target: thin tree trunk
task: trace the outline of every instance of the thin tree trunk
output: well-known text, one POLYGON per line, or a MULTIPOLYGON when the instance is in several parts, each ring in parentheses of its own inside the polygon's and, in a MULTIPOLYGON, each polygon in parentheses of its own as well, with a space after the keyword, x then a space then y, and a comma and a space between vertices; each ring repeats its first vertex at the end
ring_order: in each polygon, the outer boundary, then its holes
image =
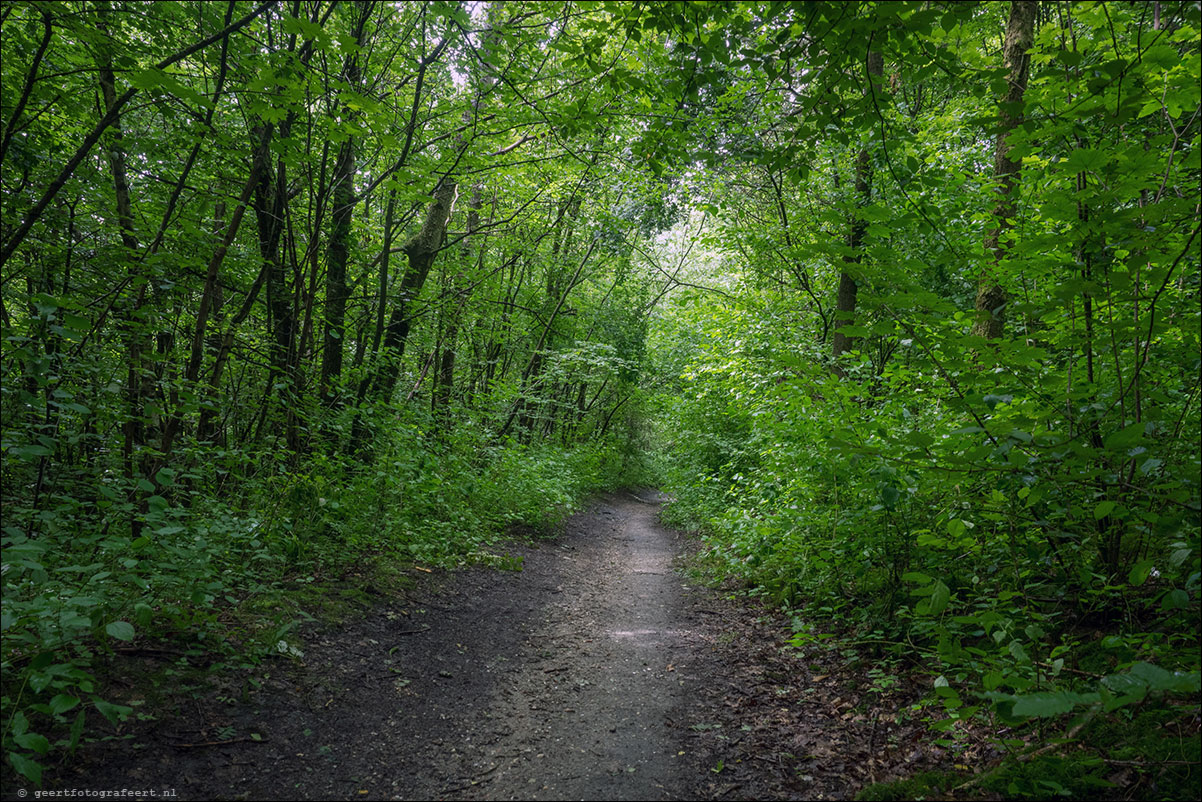
MULTIPOLYGON (((281 375, 287 376, 293 327, 291 301, 287 288, 281 246, 284 224, 284 207, 287 202, 285 165, 282 158, 273 171, 269 146, 273 136, 273 128, 269 125, 256 126, 258 143, 252 158, 253 169, 259 178, 254 191, 254 208, 258 229, 258 240, 260 256, 268 270, 266 285, 266 300, 270 319, 272 380, 281 375)), ((281 139, 288 135, 281 131, 281 139)))
POLYGON ((403 248, 409 263, 400 283, 398 300, 392 311, 385 332, 382 352, 371 394, 376 400, 385 401, 391 398, 397 380, 411 325, 412 309, 422 289, 435 259, 445 240, 447 225, 457 193, 457 183, 445 177, 436 189, 421 229, 403 248))
POLYGON ((352 426, 349 448, 351 453, 362 452, 366 429, 362 416, 362 408, 372 387, 375 370, 380 358, 383 341, 388 301, 388 287, 390 279, 390 270, 393 230, 396 207, 396 190, 389 190, 385 214, 383 243, 379 261, 378 297, 375 322, 368 362, 369 367, 360 381, 356 395, 356 404, 357 410, 352 426))
MULTIPOLYGON (((213 353, 216 365, 224 359, 227 353, 224 346, 225 338, 216 332, 206 337, 210 317, 219 312, 223 302, 221 288, 218 279, 220 268, 238 232, 253 191, 259 180, 256 168, 252 167, 252 172, 244 186, 231 220, 227 223, 223 222, 224 204, 219 204, 215 214, 215 234, 221 235, 221 240, 209 261, 190 345, 190 353, 184 375, 185 383, 190 386, 195 385, 199 378, 206 349, 213 353)), ((183 426, 177 409, 167 421, 164 441, 171 442, 183 426)), ((198 438, 203 439, 212 416, 212 412, 202 411, 198 429, 198 438)), ((218 380, 221 368, 216 368, 218 380)), ((216 383, 210 384, 216 390, 216 383)))
POLYGON ((1005 66, 1009 70, 1007 91, 1001 101, 1000 125, 995 148, 995 174, 998 184, 998 202, 993 211, 994 227, 986 237, 985 246, 991 255, 981 274, 975 304, 976 317, 972 333, 992 340, 1002 336, 1005 322, 1004 309, 1008 301, 1008 294, 1001 282, 1000 265, 1006 258, 1010 248, 1008 238, 1015 212, 1015 191, 1020 178, 1021 162, 1009 159, 1008 135, 1024 121, 1021 109, 1028 80, 1030 60, 1029 51, 1033 44, 1038 5, 1037 0, 1015 0, 1011 4, 1004 47, 1005 66))
MULTIPOLYGON (((848 235, 847 244, 850 252, 844 256, 844 269, 841 273, 837 297, 832 340, 832 356, 836 359, 851 348, 850 339, 842 332, 842 328, 850 324, 857 306, 858 284, 853 272, 863 264, 863 243, 867 225, 861 210, 872 202, 872 173, 871 154, 865 146, 858 152, 855 169, 856 212, 848 235)), ((867 55, 866 68, 868 79, 867 94, 875 92, 874 80, 883 76, 883 55, 879 52, 870 50, 867 55)), ((833 370, 843 376, 843 368, 836 363, 833 370)))
POLYGON ((335 392, 333 385, 340 379, 343 357, 343 341, 345 333, 345 311, 350 289, 346 279, 351 224, 355 202, 353 187, 354 169, 354 146, 352 137, 342 143, 335 165, 332 222, 327 258, 325 319, 319 393, 324 404, 333 403, 335 392))
POLYGON ((555 322, 572 290, 578 285, 582 271, 589 261, 597 245, 595 238, 581 260, 571 279, 566 286, 548 318, 538 341, 523 373, 522 383, 523 387, 522 395, 512 409, 500 432, 500 436, 507 435, 518 415, 524 415, 528 397, 532 395, 538 385, 541 372, 544 350, 552 333, 555 322))
MULTIPOLYGON (((352 218, 357 199, 354 186, 355 170, 355 136, 348 135, 340 146, 332 178, 333 188, 332 226, 327 254, 326 300, 321 373, 319 383, 319 395, 326 405, 334 404, 336 393, 335 386, 341 378, 345 332, 346 305, 350 292, 347 276, 352 218)), ((360 84, 361 68, 357 53, 350 53, 344 62, 343 77, 347 85, 357 90, 360 84)), ((355 46, 361 46, 365 27, 375 4, 365 3, 360 6, 353 33, 355 46)), ((344 116, 352 116, 349 107, 343 107, 344 116)))
MULTIPOLYGON (((215 397, 219 390, 225 367, 231 354, 237 329, 249 315, 266 279, 268 269, 264 266, 247 292, 242 304, 230 321, 219 343, 209 381, 210 391, 215 397)), ((215 407, 210 406, 202 410, 198 432, 198 439, 203 440, 210 439, 215 433, 213 426, 215 415, 215 407)))
MULTIPOLYGON (((149 346, 143 323, 138 318, 146 297, 146 283, 134 281, 137 285, 131 307, 125 315, 127 362, 125 396, 127 407, 123 430, 122 460, 125 477, 133 489, 139 473, 138 456, 145 442, 144 400, 148 394, 145 375, 144 356, 149 346)), ((108 159, 114 186, 118 227, 130 270, 136 270, 139 243, 135 233, 125 156, 123 130, 110 53, 106 50, 99 60, 98 73, 101 96, 105 111, 105 119, 110 119, 110 143, 108 159)), ((137 500, 130 518, 131 537, 141 536, 142 522, 138 514, 145 511, 145 502, 140 491, 132 490, 137 500)), ((107 6, 102 6, 98 28, 107 35, 107 6)))
MULTIPOLYGON (((435 387, 432 394, 433 410, 440 420, 440 430, 444 432, 450 429, 453 422, 448 409, 453 392, 455 360, 460 318, 466 299, 466 294, 452 306, 449 301, 460 294, 455 274, 446 279, 446 287, 443 294, 448 322, 442 340, 438 371, 435 377, 435 387)), ((471 200, 468 208, 466 232, 461 242, 461 261, 464 266, 471 264, 473 246, 481 248, 477 266, 483 261, 483 249, 475 242, 482 204, 482 188, 477 183, 473 188, 471 200)))

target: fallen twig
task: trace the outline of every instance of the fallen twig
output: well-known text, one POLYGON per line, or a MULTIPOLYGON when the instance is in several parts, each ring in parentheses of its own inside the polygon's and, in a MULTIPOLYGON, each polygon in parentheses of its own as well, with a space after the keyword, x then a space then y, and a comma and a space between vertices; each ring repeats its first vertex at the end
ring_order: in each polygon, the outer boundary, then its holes
POLYGON ((114 651, 119 654, 126 655, 146 654, 151 655, 166 655, 184 657, 190 657, 187 653, 176 650, 157 647, 145 646, 124 646, 115 648, 114 651))
POLYGON ((172 743, 171 745, 177 748, 197 748, 226 745, 245 742, 254 743, 266 743, 268 739, 262 738, 241 737, 226 740, 192 743, 172 743))

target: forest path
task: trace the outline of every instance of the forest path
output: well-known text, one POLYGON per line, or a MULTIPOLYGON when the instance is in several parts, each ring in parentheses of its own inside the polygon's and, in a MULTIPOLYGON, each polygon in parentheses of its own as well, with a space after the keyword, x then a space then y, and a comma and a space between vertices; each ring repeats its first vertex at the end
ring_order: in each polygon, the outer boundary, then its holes
POLYGON ((527 579, 534 578, 547 595, 541 604, 528 606, 529 618, 521 625, 515 659, 501 672, 485 714, 496 726, 465 762, 461 776, 491 778, 463 792, 463 798, 504 799, 672 799, 682 786, 681 754, 686 754, 679 732, 672 729, 674 710, 680 706, 686 673, 678 668, 697 645, 680 618, 682 583, 673 570, 674 543, 654 519, 656 507, 643 498, 626 494, 612 497, 569 523, 569 536, 550 547, 559 554, 552 560, 529 559, 527 579))
POLYGON ((92 745, 73 766, 54 777, 48 788, 174 789, 179 799, 681 799, 735 797, 841 799, 870 777, 876 720, 846 714, 847 679, 780 649, 780 625, 708 588, 694 586, 676 569, 687 544, 684 537, 657 524, 658 498, 651 492, 608 495, 568 521, 562 536, 507 549, 524 563, 522 571, 474 569, 438 576, 407 601, 387 603, 343 628, 316 631, 302 644, 303 660, 278 662, 258 674, 257 685, 236 677, 198 697, 176 695, 177 708, 128 732, 129 739, 92 745), (815 667, 834 676, 817 685, 810 678, 815 667))

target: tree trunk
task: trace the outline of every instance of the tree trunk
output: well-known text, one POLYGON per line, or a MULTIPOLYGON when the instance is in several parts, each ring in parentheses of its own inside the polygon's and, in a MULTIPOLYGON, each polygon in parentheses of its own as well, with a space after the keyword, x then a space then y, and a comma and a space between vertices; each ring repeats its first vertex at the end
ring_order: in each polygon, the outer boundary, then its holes
MULTIPOLYGON (((258 241, 260 257, 267 269, 266 298, 270 321, 271 346, 270 359, 273 384, 276 377, 288 375, 293 332, 292 305, 287 286, 281 248, 287 192, 285 166, 282 158, 273 171, 269 146, 273 136, 272 125, 259 125, 254 129, 258 143, 252 158, 253 169, 258 177, 254 192, 254 208, 258 229, 258 241)), ((286 131, 281 131, 282 138, 287 136, 286 131)))
POLYGON ((361 451, 366 432, 362 416, 362 408, 374 381, 376 367, 379 362, 385 329, 385 321, 387 312, 393 230, 396 207, 396 190, 389 190, 387 199, 385 215, 382 248, 379 259, 378 295, 371 349, 368 354, 368 367, 359 383, 356 395, 356 404, 357 410, 352 426, 349 448, 351 454, 361 451))
MULTIPOLYGON (((237 234, 253 191, 260 177, 253 166, 252 171, 244 187, 232 217, 228 224, 224 220, 224 203, 219 202, 215 211, 215 235, 222 237, 208 264, 191 342, 189 359, 185 367, 184 379, 187 385, 191 386, 198 382, 206 350, 212 353, 216 362, 224 359, 222 335, 217 331, 205 337, 210 317, 219 315, 223 303, 222 292, 218 279, 220 268, 237 234)), ((165 441, 173 440, 183 424, 177 407, 167 424, 168 431, 164 437, 165 441)), ((198 438, 203 439, 212 412, 202 411, 198 428, 198 438)))
MULTIPOLYGON (((127 362, 125 396, 127 407, 123 424, 122 464, 125 477, 137 499, 135 513, 130 516, 131 538, 141 536, 142 522, 137 513, 146 511, 142 492, 132 489, 139 476, 139 454, 145 442, 144 399, 149 396, 144 361, 149 345, 144 323, 138 318, 146 299, 146 282, 130 276, 136 285, 132 305, 125 315, 127 362)), ((135 234, 124 147, 123 131, 115 85, 115 77, 110 54, 106 50, 98 61, 99 82, 106 119, 112 117, 108 155, 115 196, 118 227, 128 262, 127 270, 137 270, 138 238, 135 234)), ((99 29, 107 34, 107 7, 101 7, 99 29)))
MULTIPOLYGON (((867 224, 860 210, 871 203, 872 163, 869 149, 865 147, 858 152, 855 168, 855 188, 857 209, 847 239, 847 244, 850 252, 844 256, 845 267, 841 274, 837 297, 832 344, 832 356, 836 359, 851 348, 850 339, 841 332, 842 327, 849 325, 856 309, 858 292, 858 285, 855 277, 847 268, 852 265, 859 266, 863 263, 863 242, 867 224)), ((875 92, 874 79, 883 76, 883 55, 879 52, 870 50, 867 55, 868 94, 875 92)), ((842 367, 835 363, 834 371, 843 376, 842 367)))
MULTIPOLYGON (((434 412, 439 418, 443 432, 449 429, 453 423, 449 412, 449 404, 453 391, 455 360, 460 318, 468 294, 459 289, 459 282, 456 275, 449 275, 443 293, 445 316, 448 321, 442 341, 438 370, 435 376, 435 387, 432 397, 434 412)), ((477 183, 473 188, 466 218, 466 232, 460 243, 460 260, 465 269, 473 263, 473 247, 478 248, 479 254, 475 261, 478 268, 482 266, 484 256, 482 247, 475 241, 483 200, 481 185, 477 183)))
POLYGON ((335 396, 334 386, 340 378, 343 358, 343 342, 345 331, 345 311, 350 289, 346 279, 351 224, 355 202, 353 186, 354 170, 354 149, 353 138, 348 138, 341 146, 335 166, 333 199, 332 226, 327 254, 326 296, 322 359, 319 392, 323 402, 331 405, 335 396))
POLYGON ((1029 50, 1033 43, 1038 4, 1037 0, 1014 0, 1011 5, 1004 47, 1005 66, 1009 70, 1007 91, 1001 101, 1000 125, 995 148, 995 174, 998 184, 998 201, 993 212, 995 222, 985 241, 986 249, 992 253, 980 277, 975 305, 976 317, 973 328, 974 335, 994 339, 1002 336, 1005 321, 1004 308, 1008 301, 1008 295, 1001 283, 1000 268, 1010 249, 1007 237, 1015 211, 1014 195, 1020 176, 1021 162, 1009 159, 1008 135, 1023 122, 1022 104, 1028 80, 1030 60, 1029 50))
MULTIPOLYGON (((355 171, 355 137, 349 134, 340 146, 332 178, 333 190, 332 226, 327 253, 326 302, 321 373, 319 383, 319 395, 326 405, 334 404, 336 395, 335 385, 340 381, 342 368, 346 305, 350 292, 346 274, 350 248, 351 223, 357 199, 354 186, 355 171)), ((344 62, 343 77, 347 85, 357 90, 360 84, 361 68, 357 54, 352 52, 344 62)), ((354 42, 357 47, 362 44, 364 29, 372 11, 372 3, 365 3, 360 6, 353 33, 354 42)), ((343 114, 350 118, 350 107, 344 107, 343 114)))
POLYGON ((518 416, 522 416, 523 427, 528 428, 532 422, 527 411, 528 402, 541 386, 541 374, 544 355, 556 321, 573 289, 580 283, 581 274, 588 263, 597 245, 597 240, 593 239, 571 278, 566 285, 548 316, 539 339, 533 350, 522 376, 522 394, 512 408, 500 432, 501 437, 509 432, 518 416))
POLYGON ((436 189, 421 229, 403 248, 409 262, 400 284, 398 300, 392 311, 385 332, 380 364, 373 384, 372 397, 381 401, 390 399, 394 390, 411 325, 412 309, 423 287, 434 260, 445 239, 447 225, 457 194, 457 183, 445 177, 436 189))

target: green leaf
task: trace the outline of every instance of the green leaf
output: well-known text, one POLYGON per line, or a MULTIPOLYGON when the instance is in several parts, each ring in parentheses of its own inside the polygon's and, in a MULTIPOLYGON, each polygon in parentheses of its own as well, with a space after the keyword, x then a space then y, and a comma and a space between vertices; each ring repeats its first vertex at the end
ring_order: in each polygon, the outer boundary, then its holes
POLYGON ((943 582, 937 580, 934 584, 934 588, 929 600, 928 613, 933 616, 941 614, 947 607, 950 597, 950 590, 943 582))
POLYGON ((1145 434, 1146 424, 1141 422, 1129 425, 1120 430, 1109 435, 1104 441, 1104 445, 1107 450, 1119 451, 1124 450, 1141 440, 1145 434))
POLYGON ((1202 690, 1202 675, 1198 672, 1171 672, 1149 663, 1143 662, 1137 662, 1131 666, 1129 676, 1145 683, 1150 690, 1170 691, 1185 693, 1196 693, 1202 690))
POLYGON ((845 325, 838 328, 837 331, 849 339, 854 338, 862 338, 870 336, 871 332, 867 327, 859 325, 845 325))
POLYGON ((135 635, 135 630, 131 623, 124 621, 115 621, 110 623, 106 627, 106 632, 112 637, 124 641, 130 641, 134 639, 135 635))
POLYGON ((1017 696, 1012 712, 1014 716, 1025 717, 1050 717, 1070 712, 1078 705, 1098 702, 1101 698, 1096 694, 1081 694, 1065 691, 1039 692, 1025 695, 1017 696))
POLYGON ((314 22, 301 18, 287 16, 282 19, 281 26, 285 33, 294 35, 298 34, 307 39, 315 39, 323 33, 324 29, 319 23, 314 22))
POLYGON ((35 693, 39 693, 46 689, 56 679, 54 678, 62 673, 63 665, 55 665, 44 671, 29 674, 29 686, 35 693))
POLYGON ((1112 152, 1107 150, 1087 148, 1081 148, 1073 151, 1066 160, 1063 168, 1068 172, 1074 173, 1091 171, 1095 171, 1106 165, 1114 158, 1112 152))
POLYGON ((40 787, 42 779, 42 766, 33 760, 14 752, 8 752, 8 759, 10 763, 17 772, 32 782, 40 787))
POLYGON ((67 748, 69 752, 74 752, 81 740, 86 720, 86 715, 84 710, 80 710, 72 724, 69 734, 69 738, 67 748))
POLYGON ((1161 607, 1166 610, 1185 609, 1189 604, 1189 594, 1184 590, 1178 588, 1174 588, 1165 595, 1161 602, 1161 607))
POLYGON ((93 322, 88 318, 70 314, 65 314, 63 322, 64 327, 72 330, 78 333, 85 333, 89 331, 93 322))
POLYGON ((934 692, 943 699, 954 700, 958 701, 960 697, 957 690, 951 686, 945 675, 940 675, 934 680, 933 687, 934 692))
POLYGON ((1202 685, 1202 676, 1197 672, 1170 672, 1155 665, 1144 662, 1136 662, 1127 673, 1110 675, 1102 679, 1101 684, 1116 694, 1134 699, 1141 698, 1148 690, 1166 691, 1184 693, 1197 693, 1202 685))
POLYGON ((1147 691, 1147 684, 1128 673, 1105 676, 1101 681, 1102 686, 1120 696, 1143 697, 1147 691))
POLYGON ((65 694, 58 694, 50 700, 49 706, 54 714, 62 714, 74 708, 80 703, 80 698, 65 694))
POLYGON ((115 704, 99 699, 94 699, 94 705, 101 714, 112 723, 115 724, 126 719, 133 711, 131 707, 115 704))
POLYGON ((9 449, 8 454, 20 459, 31 460, 53 455, 53 450, 42 445, 35 445, 15 446, 9 449))
POLYGON ((983 400, 991 410, 995 409, 1000 404, 1008 404, 1013 401, 1013 395, 992 394, 988 394, 983 397, 983 400))
POLYGON ((41 653, 30 662, 29 668, 34 671, 39 671, 53 664, 57 656, 55 652, 51 651, 47 651, 41 653))
POLYGON ((132 87, 145 90, 163 86, 167 81, 167 77, 160 69, 150 68, 135 72, 127 75, 127 79, 132 87))
POLYGON ((1140 586, 1146 581, 1153 567, 1153 562, 1149 560, 1145 560, 1138 563, 1131 568, 1128 577, 1128 584, 1135 586, 1140 586))
POLYGON ((1114 509, 1117 504, 1113 501, 1107 500, 1099 503, 1095 508, 1093 513, 1095 520, 1100 520, 1110 514, 1114 509))
POLYGON ((44 755, 48 753, 50 749, 50 743, 46 737, 36 733, 26 733, 18 736, 14 736, 14 741, 23 748, 28 749, 40 755, 44 755))

